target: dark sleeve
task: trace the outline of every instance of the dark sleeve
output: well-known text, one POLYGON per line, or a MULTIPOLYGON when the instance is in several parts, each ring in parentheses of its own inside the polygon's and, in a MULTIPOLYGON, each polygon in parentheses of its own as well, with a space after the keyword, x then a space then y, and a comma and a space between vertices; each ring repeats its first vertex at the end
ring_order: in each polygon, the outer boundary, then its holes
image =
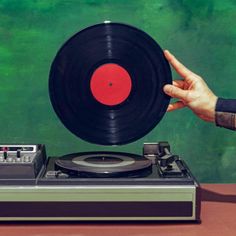
POLYGON ((227 128, 232 130, 236 130, 236 99, 228 99, 218 98, 215 111, 216 111, 215 118, 216 125, 222 127, 227 128))

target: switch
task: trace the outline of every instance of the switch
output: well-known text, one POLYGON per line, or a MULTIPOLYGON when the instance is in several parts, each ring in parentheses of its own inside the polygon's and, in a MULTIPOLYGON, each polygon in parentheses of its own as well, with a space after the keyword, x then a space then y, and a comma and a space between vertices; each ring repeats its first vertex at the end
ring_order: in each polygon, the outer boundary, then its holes
POLYGON ((7 151, 4 151, 3 154, 4 159, 6 160, 8 155, 7 151))
POLYGON ((17 158, 20 158, 21 156, 21 150, 19 149, 18 148, 16 154, 17 158))

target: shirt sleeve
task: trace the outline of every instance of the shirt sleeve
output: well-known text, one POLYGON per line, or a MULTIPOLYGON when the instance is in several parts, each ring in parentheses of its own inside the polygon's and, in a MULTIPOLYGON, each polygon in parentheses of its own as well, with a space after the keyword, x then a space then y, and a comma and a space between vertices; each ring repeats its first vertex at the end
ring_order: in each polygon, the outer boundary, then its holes
POLYGON ((233 130, 236 130, 236 99, 228 99, 218 98, 216 105, 215 121, 216 125, 222 127, 233 130))

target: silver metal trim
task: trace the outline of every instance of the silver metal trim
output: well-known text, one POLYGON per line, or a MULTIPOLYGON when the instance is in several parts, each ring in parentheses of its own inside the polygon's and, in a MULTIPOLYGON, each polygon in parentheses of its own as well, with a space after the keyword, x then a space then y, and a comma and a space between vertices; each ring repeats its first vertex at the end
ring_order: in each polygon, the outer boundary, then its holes
MULTIPOLYGON (((23 147, 23 148, 25 147, 29 147, 34 149, 31 151, 25 151, 23 150, 20 152, 25 153, 35 153, 37 150, 37 145, 27 145, 23 144, 21 145, 7 144, 3 145, 5 144, 0 144, 0 147, 20 147, 18 148, 23 147)), ((8 151, 8 153, 16 153, 16 151, 8 151)), ((3 151, 0 151, 0 153, 3 153, 3 151)))
POLYGON ((13 186, 2 186, 4 185, 0 186, 0 190, 3 189, 194 189, 197 187, 193 185, 175 185, 171 186, 171 185, 166 186, 157 185, 159 186, 139 185, 88 185, 84 186, 72 185, 59 185, 61 186, 55 185, 46 185, 26 186, 23 185, 21 186, 16 185, 18 186, 11 185, 13 186))
POLYGON ((123 221, 121 220, 130 221, 136 221, 157 220, 170 221, 175 220, 186 221, 195 220, 197 219, 193 216, 189 217, 0 217, 0 221, 55 221, 74 221, 72 220, 79 221, 123 221))

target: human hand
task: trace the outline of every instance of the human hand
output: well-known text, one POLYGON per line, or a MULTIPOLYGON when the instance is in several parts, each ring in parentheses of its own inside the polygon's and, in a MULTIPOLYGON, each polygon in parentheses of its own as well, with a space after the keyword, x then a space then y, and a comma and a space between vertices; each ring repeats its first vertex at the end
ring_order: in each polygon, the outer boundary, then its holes
POLYGON ((188 69, 175 58, 169 51, 165 50, 164 53, 166 58, 179 75, 184 79, 182 80, 174 80, 172 85, 165 85, 163 89, 166 94, 174 98, 180 99, 178 101, 172 104, 169 104, 167 111, 171 111, 182 108, 187 107, 191 109, 198 117, 206 121, 211 122, 215 122, 215 109, 217 98, 213 92, 209 89, 207 85, 202 78, 188 69))

